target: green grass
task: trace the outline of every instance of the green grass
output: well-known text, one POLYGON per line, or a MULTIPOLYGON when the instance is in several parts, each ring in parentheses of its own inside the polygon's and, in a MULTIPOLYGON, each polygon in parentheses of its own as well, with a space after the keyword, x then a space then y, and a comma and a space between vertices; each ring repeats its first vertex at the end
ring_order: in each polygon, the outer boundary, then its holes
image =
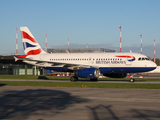
MULTIPOLYGON (((17 86, 39 86, 56 87, 82 87, 82 85, 92 88, 132 88, 149 89, 160 89, 160 84, 149 84, 143 83, 145 84, 131 83, 102 83, 94 82, 96 83, 90 82, 83 82, 83 80, 88 80, 90 79, 86 79, 80 78, 81 82, 64 82, 42 81, 14 81, 14 79, 19 79, 36 80, 69 80, 70 78, 71 77, 66 77, 48 76, 41 76, 23 75, 0 75, 0 79, 13 79, 13 81, 0 81, 0 86, 4 85, 17 86)), ((131 79, 127 78, 100 78, 97 80, 102 81, 128 81, 131 79)), ((136 78, 136 81, 160 81, 160 79, 146 79, 136 78)))
MULTIPOLYGON (((39 79, 48 80, 70 80, 70 77, 64 76, 65 77, 61 76, 63 77, 51 76, 41 76, 27 75, 0 75, 0 79, 20 79, 35 80, 41 80, 39 79)), ((98 80, 113 81, 128 81, 131 79, 129 78, 99 78, 98 80)), ((160 79, 158 78, 151 79, 149 78, 150 79, 146 78, 135 78, 136 81, 160 81, 160 79)), ((79 80, 88 80, 90 79, 83 78, 79 78, 79 80)))
POLYGON ((16 86, 37 86, 52 87, 82 87, 82 85, 83 85, 90 88, 132 88, 139 89, 137 88, 142 89, 160 89, 160 84, 139 84, 135 83, 137 84, 131 83, 92 83, 76 82, 51 82, 43 81, 45 82, 37 81, 0 81, 0 85, 3 86, 3 85, 16 86))

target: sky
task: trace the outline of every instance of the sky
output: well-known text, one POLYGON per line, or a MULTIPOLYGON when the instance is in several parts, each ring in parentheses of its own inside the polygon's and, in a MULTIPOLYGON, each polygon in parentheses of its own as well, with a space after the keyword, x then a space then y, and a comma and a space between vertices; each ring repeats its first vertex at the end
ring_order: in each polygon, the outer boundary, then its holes
MULTIPOLYGON (((152 58, 154 57, 154 38, 156 41, 156 57, 160 59, 160 23, 159 25, 160 19, 160 6, 159 8, 160 2, 159 0, 0 0, 0 55, 8 55, 12 54, 16 52, 16 28, 20 28, 22 26, 27 26, 31 32, 43 49, 45 49, 45 38, 47 33, 48 48, 67 48, 68 36, 69 38, 70 48, 86 48, 86 44, 88 44, 89 48, 102 47, 107 49, 111 49, 115 50, 119 53, 120 45, 120 31, 119 26, 122 25, 122 52, 129 52, 130 50, 133 52, 140 53, 140 44, 141 40, 139 35, 142 34, 143 48, 143 54, 144 54, 152 58)), ((18 50, 19 54, 24 54, 21 36, 18 30, 18 50)))

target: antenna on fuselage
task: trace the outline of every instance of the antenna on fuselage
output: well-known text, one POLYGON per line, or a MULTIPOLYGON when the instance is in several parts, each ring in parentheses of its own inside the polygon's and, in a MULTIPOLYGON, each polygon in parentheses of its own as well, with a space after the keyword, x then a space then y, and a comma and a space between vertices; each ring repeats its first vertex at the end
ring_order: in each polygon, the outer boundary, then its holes
POLYGON ((70 51, 66 50, 67 53, 70 53, 68 52, 70 51))

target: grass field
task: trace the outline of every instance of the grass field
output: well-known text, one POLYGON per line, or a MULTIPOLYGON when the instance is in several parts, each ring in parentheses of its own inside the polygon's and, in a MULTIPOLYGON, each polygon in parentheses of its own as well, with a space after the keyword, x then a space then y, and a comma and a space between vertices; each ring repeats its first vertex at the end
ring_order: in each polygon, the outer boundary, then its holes
POLYGON ((160 89, 160 84, 142 84, 126 83, 92 83, 76 82, 51 82, 43 81, 45 82, 39 81, 0 81, 0 85, 3 86, 3 85, 18 86, 36 86, 53 87, 82 87, 99 88, 133 88, 138 89, 136 88, 145 89, 160 89))
MULTIPOLYGON (((59 77, 55 76, 41 76, 27 75, 0 75, 0 79, 22 79, 33 80, 37 80, 35 79, 40 80, 40 79, 47 80, 70 80, 70 77, 64 76, 59 77)), ((98 78, 98 80, 113 81, 128 81, 131 79, 129 78, 98 78)), ((154 77, 154 79, 142 78, 135 78, 137 82, 138 81, 160 81, 160 80, 159 78, 155 79, 154 77)), ((83 78, 79 78, 79 80, 88 80, 90 79, 83 78)))
MULTIPOLYGON (((141 84, 135 83, 137 84, 131 83, 100 83, 94 82, 96 83, 82 82, 62 82, 44 81, 43 82, 41 81, 9 81, 5 80, 7 81, 0 81, 0 86, 6 85, 15 86, 37 86, 54 87, 82 87, 99 88, 125 88, 144 89, 160 89, 160 84, 141 84)), ((33 80, 33 79, 37 80, 41 79, 46 80, 68 80, 71 78, 69 77, 63 77, 45 76, 28 76, 4 75, 0 75, 0 79, 22 79, 33 80)), ((129 81, 129 78, 118 78, 120 79, 114 78, 101 78, 97 80, 115 81, 120 81, 118 80, 125 81, 129 81)), ((159 79, 143 79, 137 78, 136 81, 160 81, 159 79)), ((82 80, 88 80, 86 79, 79 79, 82 80)))

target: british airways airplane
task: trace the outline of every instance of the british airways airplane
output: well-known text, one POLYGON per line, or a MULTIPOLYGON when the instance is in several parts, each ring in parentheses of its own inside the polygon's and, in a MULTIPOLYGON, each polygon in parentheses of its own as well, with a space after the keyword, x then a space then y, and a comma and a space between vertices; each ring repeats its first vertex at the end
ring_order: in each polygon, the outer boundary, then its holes
MULTIPOLYGON (((27 27, 20 27, 22 39, 24 50, 25 55, 20 55, 22 56, 15 57, 15 61, 19 60, 23 60, 23 62, 41 67, 52 70, 57 71, 69 72, 73 72, 74 73, 72 77, 69 79, 72 81, 77 81, 78 77, 83 78, 89 78, 91 79, 89 80, 96 81, 99 76, 100 73, 104 75, 105 76, 115 78, 125 78, 127 73, 134 73, 145 72, 149 71, 154 70, 157 66, 154 62, 150 61, 147 56, 141 54, 135 53, 52 53, 52 54, 44 52, 43 50, 27 27)), ((130 82, 134 82, 135 80, 132 75, 130 82)))

